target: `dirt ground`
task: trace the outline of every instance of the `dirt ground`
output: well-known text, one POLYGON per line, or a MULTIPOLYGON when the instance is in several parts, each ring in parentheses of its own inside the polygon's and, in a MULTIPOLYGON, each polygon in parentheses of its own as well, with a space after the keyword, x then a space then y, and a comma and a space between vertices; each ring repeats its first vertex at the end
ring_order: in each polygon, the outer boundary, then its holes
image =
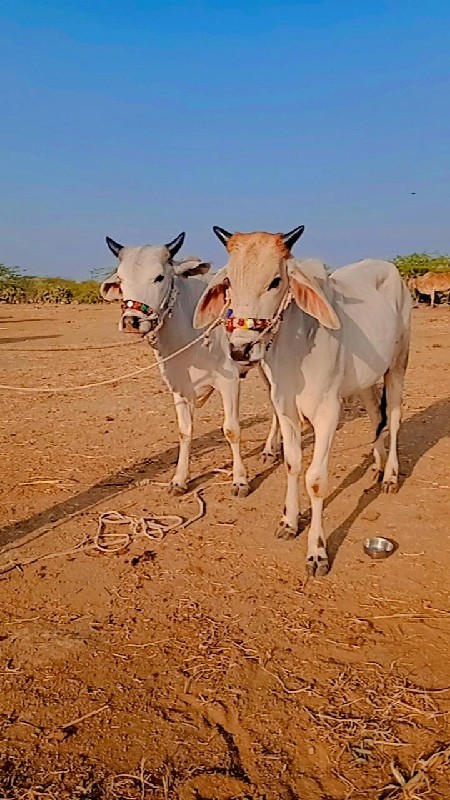
MULTIPOLYGON (((201 489, 207 510, 200 520, 159 540, 132 535, 127 545, 124 527, 107 528, 118 536, 96 540, 99 513, 114 510, 128 515, 181 514, 185 519, 198 513, 196 494, 173 499, 162 485, 171 476, 177 452, 177 432, 171 398, 157 371, 121 383, 69 395, 22 395, 0 391, 2 456, 0 560, 0 798, 96 800, 119 798, 206 800, 256 799, 329 800, 422 797, 450 798, 450 550, 448 546, 450 433, 449 373, 450 307, 420 308, 413 311, 413 335, 400 444, 402 484, 398 494, 385 496, 372 486, 369 424, 357 399, 347 405, 333 450, 325 522, 333 568, 327 578, 305 581, 305 535, 290 543, 273 536, 282 510, 285 481, 283 465, 263 466, 260 455, 270 420, 269 400, 257 374, 251 374, 242 385, 243 450, 254 491, 246 499, 232 498, 228 479, 229 449, 222 436, 220 401, 215 395, 197 414, 192 463, 193 489, 201 489), (379 534, 393 538, 399 547, 387 561, 370 561, 362 551, 363 538, 379 534)), ((82 384, 121 374, 152 362, 147 344, 122 344, 115 307, 58 307, 3 306, 0 310, 1 383, 28 386, 82 384)), ((305 464, 311 458, 311 433, 305 432, 305 464)))

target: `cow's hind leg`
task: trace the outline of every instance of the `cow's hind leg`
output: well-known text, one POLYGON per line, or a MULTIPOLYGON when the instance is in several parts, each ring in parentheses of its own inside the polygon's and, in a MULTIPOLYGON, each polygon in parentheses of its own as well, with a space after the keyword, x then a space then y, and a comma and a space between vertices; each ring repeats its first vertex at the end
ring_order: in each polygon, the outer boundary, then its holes
POLYGON ((315 439, 313 457, 311 464, 306 473, 306 487, 311 503, 311 524, 308 536, 308 541, 306 565, 307 574, 311 576, 324 576, 329 570, 329 562, 325 544, 325 536, 322 522, 323 506, 328 484, 328 460, 335 432, 338 424, 341 405, 337 398, 320 405, 311 421, 314 429, 315 439))
POLYGON ((223 428, 224 434, 231 448, 233 461, 232 494, 241 497, 245 497, 250 493, 250 488, 248 483, 246 469, 241 456, 240 447, 239 401, 239 380, 224 380, 219 387, 222 398, 224 413, 224 421, 223 428))
POLYGON ((385 375, 385 384, 387 403, 387 412, 389 436, 390 438, 388 456, 383 478, 383 492, 396 492, 398 489, 399 467, 398 452, 398 436, 401 420, 401 408, 403 388, 406 369, 408 358, 408 343, 406 343, 404 348, 395 362, 385 375))
POLYGON ((189 470, 190 450, 192 438, 193 426, 193 404, 184 397, 177 393, 173 393, 175 408, 178 422, 180 443, 178 461, 176 471, 170 485, 170 491, 174 494, 184 494, 187 490, 189 470))
POLYGON ((375 479, 381 482, 383 476, 387 456, 384 441, 384 429, 386 425, 386 410, 385 406, 386 400, 385 392, 380 399, 376 385, 371 388, 361 391, 361 395, 373 428, 374 436, 374 443, 373 450, 375 479))
POLYGON ((387 399, 387 407, 389 438, 389 452, 383 477, 382 488, 385 493, 398 491, 399 462, 398 459, 398 432, 400 427, 401 417, 401 404, 404 378, 404 374, 389 370, 385 376, 385 383, 387 399))
MULTIPOLYGON (((270 431, 263 450, 263 458, 264 462, 272 462, 277 460, 281 453, 281 433, 277 415, 274 413, 272 417, 272 421, 270 431)), ((270 395, 270 383, 262 368, 260 368, 260 374, 263 381, 265 383, 270 395)))
POLYGON ((263 460, 269 462, 276 461, 281 454, 281 434, 279 425, 277 415, 273 414, 270 431, 263 450, 263 460))

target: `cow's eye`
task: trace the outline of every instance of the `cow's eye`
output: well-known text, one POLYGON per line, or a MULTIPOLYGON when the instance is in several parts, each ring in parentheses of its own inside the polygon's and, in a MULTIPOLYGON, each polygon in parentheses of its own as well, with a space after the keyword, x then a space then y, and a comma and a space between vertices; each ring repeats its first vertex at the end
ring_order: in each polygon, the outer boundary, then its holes
POLYGON ((276 276, 272 281, 268 287, 268 290, 274 289, 278 287, 281 281, 281 277, 280 276, 276 276))
POLYGON ((156 277, 154 282, 162 282, 164 279, 164 275, 162 274, 156 277))

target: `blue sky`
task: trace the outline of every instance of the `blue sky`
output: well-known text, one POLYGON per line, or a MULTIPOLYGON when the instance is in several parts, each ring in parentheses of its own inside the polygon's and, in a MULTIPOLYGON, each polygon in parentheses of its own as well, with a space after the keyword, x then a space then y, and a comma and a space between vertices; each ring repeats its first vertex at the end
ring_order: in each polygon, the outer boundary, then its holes
POLYGON ((2 0, 0 7, 0 93, 2 109, 0 132, 0 261, 21 266, 29 272, 87 277, 92 268, 113 263, 104 243, 106 233, 124 243, 162 243, 187 230, 184 254, 197 254, 222 266, 225 254, 210 230, 214 223, 231 230, 286 230, 305 223, 306 231, 295 252, 300 256, 319 256, 334 267, 367 256, 387 257, 416 250, 450 252, 450 90, 448 34, 450 19, 449 0, 327 0, 236 2, 97 0, 46 1, 2 0))

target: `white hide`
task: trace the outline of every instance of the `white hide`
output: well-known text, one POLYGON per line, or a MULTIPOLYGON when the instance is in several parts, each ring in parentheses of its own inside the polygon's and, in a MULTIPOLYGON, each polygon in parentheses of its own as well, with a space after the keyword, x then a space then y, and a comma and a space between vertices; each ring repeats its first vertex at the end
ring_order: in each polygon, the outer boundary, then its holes
MULTIPOLYGON (((290 287, 294 297, 287 309, 269 347, 266 340, 252 331, 238 331, 231 333, 231 342, 256 342, 257 356, 262 355, 261 364, 271 386, 271 396, 281 429, 287 478, 287 488, 284 513, 277 534, 281 539, 297 536, 300 516, 299 479, 301 464, 301 419, 306 417, 314 427, 315 439, 313 459, 306 473, 306 486, 311 501, 312 517, 308 539, 307 574, 324 575, 329 567, 322 524, 323 503, 327 492, 328 460, 333 438, 339 421, 342 399, 356 393, 362 395, 375 432, 381 425, 382 417, 377 382, 383 379, 387 402, 387 420, 390 437, 390 445, 387 459, 382 435, 378 430, 374 447, 375 468, 382 478, 384 491, 396 491, 398 484, 397 436, 400 423, 402 388, 408 357, 411 302, 410 295, 395 266, 387 261, 365 260, 340 269, 329 275, 322 264, 314 260, 300 262, 290 256, 269 275, 266 262, 261 262, 267 273, 259 280, 259 265, 255 262, 244 272, 241 259, 238 271, 234 272, 232 238, 229 242, 230 261, 222 271, 222 280, 226 280, 239 316, 260 317, 274 295, 266 286, 275 273, 282 276, 281 291, 287 292, 290 287), (300 306, 319 309, 323 325, 300 306)), ((208 293, 198 305, 195 318, 199 322, 208 312, 208 293)), ((277 303, 282 302, 279 291, 277 303)))
MULTIPOLYGON (((221 393, 224 411, 223 430, 232 450, 233 462, 233 494, 245 496, 249 490, 245 468, 240 453, 239 399, 240 383, 238 366, 231 359, 226 335, 222 327, 214 329, 209 336, 210 343, 208 348, 201 340, 163 364, 163 360, 199 337, 200 331, 194 329, 192 322, 193 314, 199 299, 208 284, 209 276, 204 276, 210 266, 193 257, 185 261, 171 262, 166 247, 147 247, 141 248, 121 248, 119 270, 103 283, 102 294, 107 299, 128 299, 148 304, 156 315, 161 302, 166 298, 172 286, 177 294, 173 307, 154 337, 153 345, 162 376, 173 395, 180 436, 180 448, 177 468, 171 484, 174 493, 186 492, 189 473, 190 448, 192 439, 194 407, 203 403, 215 388, 221 393)), ((264 451, 267 456, 275 455, 279 436, 278 425, 273 426, 264 451)), ((140 319, 140 332, 147 333, 150 325, 149 318, 140 312, 131 311, 140 319)))

